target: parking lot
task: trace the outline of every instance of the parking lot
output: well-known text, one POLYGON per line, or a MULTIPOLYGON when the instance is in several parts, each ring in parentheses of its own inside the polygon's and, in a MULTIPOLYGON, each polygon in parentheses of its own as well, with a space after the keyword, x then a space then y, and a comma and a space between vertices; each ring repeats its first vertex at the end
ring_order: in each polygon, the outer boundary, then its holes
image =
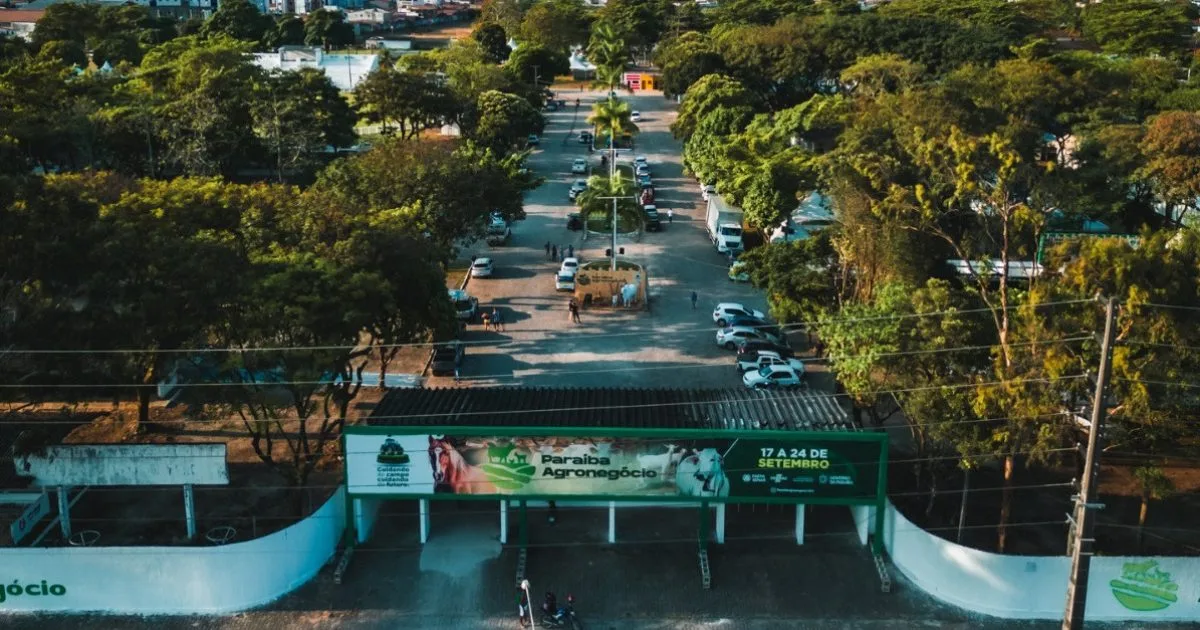
MULTIPOLYGON (((530 166, 547 181, 526 196, 526 220, 515 223, 510 245, 492 248, 480 241, 471 253, 494 259, 494 277, 472 279, 467 288, 486 313, 499 308, 505 325, 503 332, 483 331, 481 324, 471 324, 465 338, 470 343, 459 386, 495 385, 653 387, 739 387, 731 352, 715 346, 711 309, 719 301, 736 301, 766 311, 766 298, 747 284, 728 281, 726 260, 712 246, 703 227, 704 208, 695 179, 682 173, 681 146, 668 131, 677 106, 657 92, 623 95, 641 115, 635 153, 649 158, 663 231, 619 237, 618 246, 625 248, 625 258, 645 266, 649 276, 650 310, 614 311, 607 309, 583 310, 579 324, 569 322, 569 293, 555 291, 554 280, 559 263, 547 257, 544 245, 569 246, 585 262, 604 258, 612 237, 567 230, 566 216, 577 210, 566 194, 572 182, 581 176, 570 173, 573 160, 582 156, 599 169, 599 152, 589 155, 586 146, 576 141, 593 101, 604 96, 602 92, 560 93, 568 108, 547 114, 548 122, 539 147, 530 158, 530 166), (689 294, 694 290, 699 294, 699 307, 693 312, 689 294), (572 106, 576 97, 583 101, 578 111, 572 106), (673 220, 667 223, 666 210, 673 211, 673 220)), ((454 386, 453 378, 432 378, 430 386, 454 386)))

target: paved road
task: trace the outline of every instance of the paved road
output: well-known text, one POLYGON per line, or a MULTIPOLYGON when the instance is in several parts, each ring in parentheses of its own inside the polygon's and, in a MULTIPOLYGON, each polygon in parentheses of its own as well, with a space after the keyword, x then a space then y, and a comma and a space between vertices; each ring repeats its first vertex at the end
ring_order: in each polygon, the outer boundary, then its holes
MULTIPOLYGON (((660 233, 646 233, 640 240, 623 236, 619 242, 627 257, 648 267, 652 311, 612 312, 604 309, 582 312, 582 324, 569 324, 566 307, 570 294, 554 292, 553 278, 559 264, 547 259, 543 244, 570 245, 585 261, 603 258, 611 239, 566 230, 566 215, 575 210, 566 193, 575 176, 570 173, 571 162, 579 156, 599 160, 575 140, 591 103, 603 93, 582 93, 583 108, 552 113, 539 149, 530 159, 531 167, 547 178, 547 183, 526 197, 527 219, 514 225, 513 245, 501 249, 478 245, 474 253, 494 258, 497 272, 492 279, 472 279, 467 290, 479 298, 483 308, 500 308, 507 326, 503 333, 483 332, 473 325, 467 339, 494 343, 471 348, 463 376, 463 385, 607 386, 618 387, 738 387, 730 352, 715 347, 711 308, 717 301, 742 301, 765 311, 765 299, 748 285, 730 283, 724 258, 715 252, 703 229, 703 207, 695 180, 682 174, 681 147, 668 131, 676 106, 656 92, 628 97, 642 114, 636 154, 648 156, 657 190, 657 204, 665 224, 667 208, 674 212, 674 220, 660 233), (700 308, 693 312, 688 298, 692 289, 700 294, 700 308)), ((452 385, 446 379, 432 379, 431 386, 452 385)), ((577 92, 562 97, 573 101, 577 92)))

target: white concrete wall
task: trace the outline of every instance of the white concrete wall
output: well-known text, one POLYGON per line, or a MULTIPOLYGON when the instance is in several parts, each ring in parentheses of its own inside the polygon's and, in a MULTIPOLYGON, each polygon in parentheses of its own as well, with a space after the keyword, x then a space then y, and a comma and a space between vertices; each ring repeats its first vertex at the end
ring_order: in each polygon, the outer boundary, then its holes
POLYGON ((366 542, 373 533, 378 517, 378 512, 383 503, 383 499, 362 498, 353 500, 356 540, 359 544, 366 542))
POLYGON ((0 576, 6 587, 0 613, 45 611, 162 614, 227 613, 266 604, 308 582, 333 555, 346 525, 344 491, 340 490, 311 517, 284 530, 259 539, 220 546, 172 547, 0 548, 0 576), (34 591, 13 595, 13 585, 35 585, 34 591), (49 588, 62 594, 43 594, 49 588))
MULTIPOLYGON (((895 567, 918 586, 938 599, 972 611, 1004 618, 1021 619, 1061 619, 1065 609, 1070 559, 1065 556, 1011 556, 971 549, 940 538, 913 525, 889 503, 885 520, 885 543, 895 567)), ((1092 559, 1086 617, 1090 621, 1200 621, 1200 558, 1172 557, 1136 558, 1099 556, 1092 559), (1113 581, 1138 582, 1137 577, 1122 576, 1126 570, 1137 572, 1138 567, 1127 566, 1148 561, 1156 563, 1152 570, 1171 574, 1167 588, 1175 600, 1159 610, 1134 610, 1121 603, 1114 594, 1113 581)), ((868 510, 855 508, 855 520, 862 532, 861 522, 868 510)))

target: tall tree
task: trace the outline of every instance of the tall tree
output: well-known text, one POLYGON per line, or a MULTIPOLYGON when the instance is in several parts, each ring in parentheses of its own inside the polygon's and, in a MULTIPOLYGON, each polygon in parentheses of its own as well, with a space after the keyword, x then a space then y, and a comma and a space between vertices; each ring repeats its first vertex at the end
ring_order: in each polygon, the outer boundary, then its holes
POLYGON ((424 130, 444 124, 456 119, 461 107, 453 93, 437 77, 422 73, 400 71, 390 64, 383 64, 355 88, 355 99, 367 122, 381 124, 384 135, 391 132, 390 125, 396 124, 402 138, 414 137, 424 130))
POLYGON ((304 21, 305 33, 304 43, 311 46, 320 46, 327 50, 348 46, 354 43, 355 39, 353 27, 345 21, 345 14, 339 10, 320 9, 309 13, 304 21))
POLYGON ((480 12, 480 22, 498 24, 504 29, 505 33, 510 35, 518 32, 525 10, 533 3, 526 0, 484 0, 480 12))
POLYGON ((1156 116, 1149 121, 1141 145, 1141 152, 1146 158, 1145 166, 1140 170, 1143 177, 1153 185, 1171 220, 1183 222, 1189 210, 1196 210, 1200 204, 1200 115, 1193 112, 1169 111, 1156 116))
POLYGON ((522 146, 530 134, 540 134, 545 123, 541 113, 533 108, 526 99, 509 93, 497 91, 489 91, 480 95, 476 105, 476 116, 469 127, 463 131, 475 142, 491 149, 498 155, 505 155, 522 146))
POLYGON ((323 72, 312 68, 305 68, 298 71, 276 71, 263 76, 255 82, 251 111, 257 136, 273 159, 277 180, 282 183, 291 174, 305 172, 317 166, 319 157, 326 149, 350 146, 356 138, 354 127, 357 118, 346 100, 323 72))
POLYGON ((581 4, 572 0, 551 0, 534 4, 525 14, 518 32, 518 44, 523 45, 535 45, 565 54, 569 52, 573 46, 581 46, 587 43, 590 23, 588 15, 581 4))
POLYGON ((227 0, 220 3, 216 10, 204 23, 200 31, 201 36, 207 38, 223 36, 257 45, 263 41, 268 31, 273 29, 274 25, 272 20, 260 12, 257 7, 248 0, 227 0))
POLYGON ((502 63, 512 54, 508 44, 508 37, 502 25, 494 23, 480 23, 472 32, 472 37, 482 48, 487 59, 497 64, 502 63))
POLYGON ((1084 34, 1098 43, 1107 52, 1126 55, 1147 55, 1155 53, 1166 56, 1175 56, 1183 49, 1191 32, 1186 3, 1169 0, 1110 0, 1087 6, 1082 12, 1082 22, 1084 34))

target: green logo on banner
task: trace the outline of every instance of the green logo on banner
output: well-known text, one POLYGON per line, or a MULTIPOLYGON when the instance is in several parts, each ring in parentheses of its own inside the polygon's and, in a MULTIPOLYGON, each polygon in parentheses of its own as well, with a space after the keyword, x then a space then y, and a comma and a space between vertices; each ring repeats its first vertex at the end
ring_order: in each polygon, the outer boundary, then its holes
POLYGON ((377 463, 393 465, 402 464, 409 464, 410 458, 403 448, 395 439, 389 437, 384 440, 377 456, 377 463))
POLYGON ((1111 580, 1110 585, 1114 596, 1126 609, 1142 612, 1156 611, 1164 609, 1177 601, 1178 586, 1171 578, 1171 574, 1158 569, 1158 561, 1148 560, 1144 562, 1124 563, 1121 578, 1111 580))
POLYGON ((516 446, 512 444, 499 445, 492 443, 488 443, 487 452, 487 462, 479 465, 487 476, 488 480, 498 488, 511 491, 515 491, 530 483, 536 471, 536 467, 528 463, 526 455, 516 451, 516 446))

